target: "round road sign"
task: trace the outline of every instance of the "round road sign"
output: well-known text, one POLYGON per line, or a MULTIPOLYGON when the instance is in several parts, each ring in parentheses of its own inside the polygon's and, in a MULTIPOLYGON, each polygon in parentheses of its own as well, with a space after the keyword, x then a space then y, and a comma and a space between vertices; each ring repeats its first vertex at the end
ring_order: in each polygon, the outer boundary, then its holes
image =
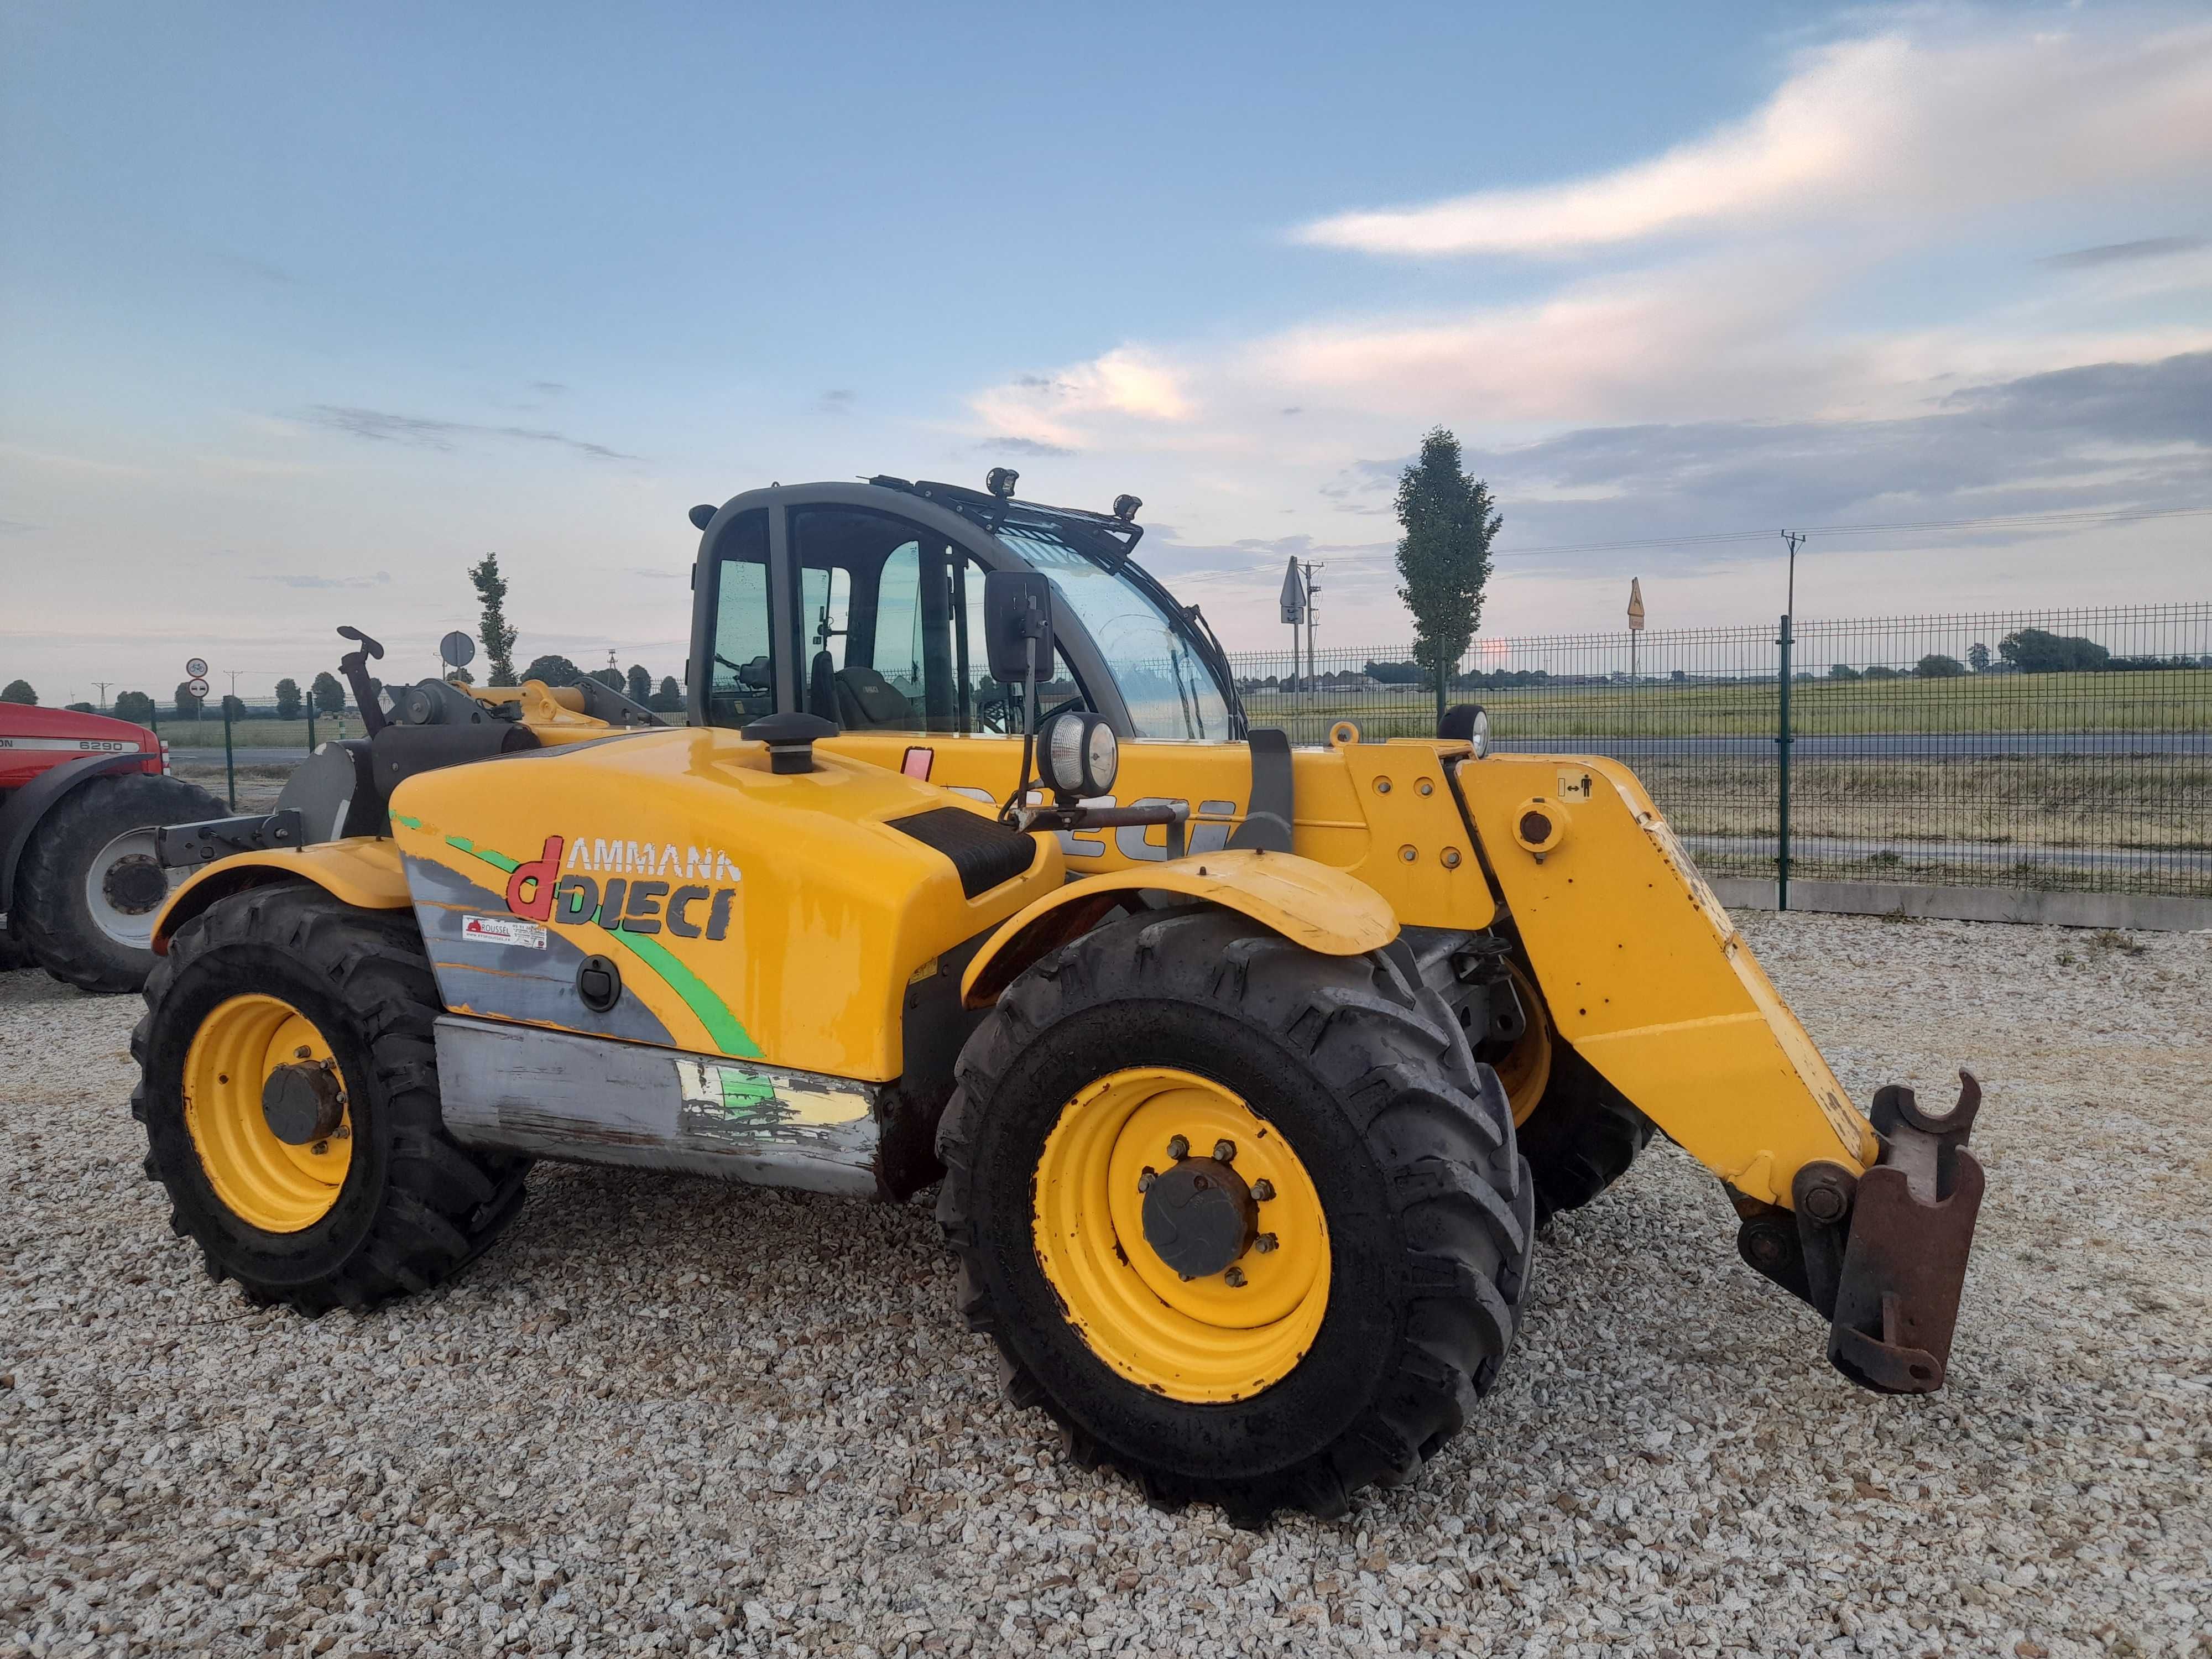
POLYGON ((476 643, 469 634, 455 629, 447 634, 440 642, 441 660, 455 668, 465 667, 474 658, 476 643))
POLYGON ((188 677, 196 678, 205 676, 209 671, 209 663, 203 658, 196 656, 188 659, 185 666, 188 677))
POLYGON ((196 698, 204 698, 208 695, 210 689, 209 682, 205 678, 196 675, 186 683, 186 690, 196 698))

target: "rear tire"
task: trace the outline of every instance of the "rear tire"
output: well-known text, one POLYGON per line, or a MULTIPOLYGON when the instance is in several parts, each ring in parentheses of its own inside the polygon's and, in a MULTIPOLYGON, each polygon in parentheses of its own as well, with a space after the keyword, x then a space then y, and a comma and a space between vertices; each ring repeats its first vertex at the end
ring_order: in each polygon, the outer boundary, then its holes
MULTIPOLYGON (((938 1216, 959 1259, 962 1313, 999 1346, 1010 1398, 1052 1413, 1078 1460, 1120 1466, 1157 1502, 1215 1501, 1240 1525, 1259 1526, 1279 1506, 1337 1516, 1362 1486, 1407 1480, 1462 1427, 1474 1401, 1492 1387, 1515 1333, 1528 1276, 1534 1200, 1503 1091, 1487 1066, 1477 1066, 1449 1010, 1388 953, 1339 958, 1310 952, 1237 915, 1208 907, 1139 915, 1104 926, 1041 961, 1016 980, 963 1049, 938 1147, 947 1170, 938 1216), (1039 1172, 1054 1131, 1107 1079, 1146 1067, 1212 1080, 1294 1151, 1326 1218, 1326 1302, 1309 1344, 1256 1393, 1177 1397, 1175 1384, 1145 1386, 1087 1331, 1047 1274, 1039 1172)), ((1104 1245, 1133 1273, 1128 1253, 1153 1248, 1118 1231, 1104 1245)))
POLYGON ((79 785, 49 809, 33 830, 18 866, 11 927, 29 957, 55 978, 91 992, 125 993, 141 989, 155 961, 150 947, 153 923, 168 892, 168 883, 154 854, 150 828, 222 817, 225 807, 209 793, 174 777, 140 774, 96 777, 79 785))
MULTIPOLYGON (((131 1039, 142 1073, 131 1108, 148 1133, 147 1174, 168 1193, 172 1230, 197 1242, 213 1278, 234 1278, 256 1305, 281 1303, 312 1317, 342 1305, 361 1313, 403 1293, 424 1291, 452 1277, 486 1248, 520 1207, 527 1161, 471 1152, 449 1138, 441 1119, 433 1024, 441 1006, 410 913, 359 910, 305 883, 258 888, 219 901, 179 928, 146 987, 147 1010, 131 1039), (310 1025, 344 1083, 348 1143, 342 1178, 324 1197, 301 1204, 281 1142, 219 1146, 210 1123, 218 1102, 202 1097, 187 1109, 187 1067, 204 1089, 216 1079, 193 1045, 228 1007, 275 1000, 310 1025), (244 1215, 217 1191, 220 1182, 236 1196, 257 1163, 279 1172, 275 1202, 295 1206, 294 1216, 244 1215), (323 1212, 302 1225, 289 1224, 319 1206, 323 1212)), ((234 1117, 228 1133, 240 1144, 247 1125, 234 1117)))

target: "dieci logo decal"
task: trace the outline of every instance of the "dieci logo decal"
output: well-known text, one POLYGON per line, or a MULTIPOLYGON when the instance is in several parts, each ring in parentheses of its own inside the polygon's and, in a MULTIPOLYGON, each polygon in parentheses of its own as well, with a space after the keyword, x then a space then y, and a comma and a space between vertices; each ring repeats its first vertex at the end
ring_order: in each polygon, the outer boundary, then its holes
POLYGON ((636 934, 669 933, 678 938, 721 941, 727 933, 740 872, 726 854, 714 848, 678 849, 673 844, 577 838, 572 846, 564 836, 547 836, 540 857, 517 864, 508 879, 505 896, 510 912, 533 921, 576 925, 589 923, 636 934), (628 874, 610 874, 604 883, 579 869, 674 876, 679 880, 631 879, 628 874), (563 849, 568 848, 567 872, 563 872, 563 849))

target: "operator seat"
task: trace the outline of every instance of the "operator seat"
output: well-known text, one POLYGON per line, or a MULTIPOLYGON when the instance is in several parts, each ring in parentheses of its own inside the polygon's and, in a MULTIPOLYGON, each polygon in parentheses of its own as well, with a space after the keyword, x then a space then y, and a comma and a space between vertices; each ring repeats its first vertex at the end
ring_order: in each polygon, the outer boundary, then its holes
POLYGON ((910 729, 913 717, 911 702, 872 666, 851 665, 838 671, 835 677, 838 720, 846 729, 910 729))

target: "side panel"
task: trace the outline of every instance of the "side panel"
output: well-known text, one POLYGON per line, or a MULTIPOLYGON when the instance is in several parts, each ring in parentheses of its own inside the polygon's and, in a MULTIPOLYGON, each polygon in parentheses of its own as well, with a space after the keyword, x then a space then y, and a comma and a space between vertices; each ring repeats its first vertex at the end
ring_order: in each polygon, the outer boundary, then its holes
MULTIPOLYGON (((1431 741, 1395 741, 1292 750, 1295 853, 1342 871, 1378 892, 1404 924, 1470 930, 1488 927, 1496 908, 1446 777, 1445 762, 1467 746, 1431 741)), ((1191 811, 1188 851, 1195 854, 1223 848, 1249 809, 1252 793, 1252 753, 1244 744, 1124 742, 1113 805, 1185 802, 1191 811)), ((822 745, 996 805, 1014 790, 1021 747, 1018 738, 889 732, 848 732, 822 745)), ((1168 857, 1164 829, 1133 826, 1061 835, 1061 854, 1074 877, 1142 867, 1168 857)))
POLYGON ((1793 1176, 1806 1162, 1827 1158, 1856 1170, 1875 1162, 1875 1139, 1639 783, 1626 768, 1607 759, 1510 756, 1462 763, 1454 774, 1559 1032, 1594 1066, 1692 1154, 1747 1196, 1788 1206, 1793 1176))
POLYGON ((862 1196, 878 1194, 876 1090, 846 1080, 730 1061, 721 1056, 672 1053, 618 1042, 539 1031, 448 1015, 436 1022, 441 1112, 448 1129, 464 1144, 534 1156, 678 1171, 740 1182, 862 1196))
POLYGON ((986 932, 1061 881, 1058 849, 1040 837, 1028 873, 969 899, 949 858, 892 826, 893 820, 945 806, 943 793, 878 769, 821 752, 811 774, 773 774, 763 747, 718 727, 661 730, 420 774, 394 792, 392 825, 446 1005, 453 1012, 878 1082, 901 1075, 904 991, 940 955, 986 932), (604 1011, 586 1006, 583 966, 595 956, 613 963, 621 994, 604 1011))

